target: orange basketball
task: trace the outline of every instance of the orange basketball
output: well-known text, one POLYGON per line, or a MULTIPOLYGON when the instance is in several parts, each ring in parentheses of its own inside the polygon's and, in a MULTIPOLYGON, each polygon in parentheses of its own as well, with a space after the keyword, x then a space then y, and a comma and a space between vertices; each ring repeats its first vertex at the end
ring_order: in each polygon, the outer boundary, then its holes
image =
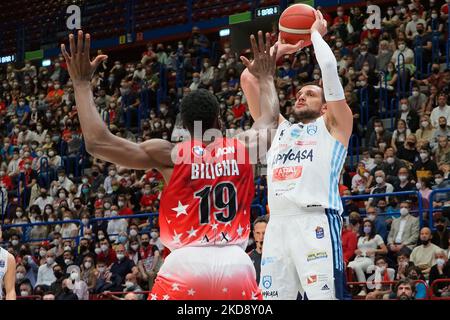
POLYGON ((303 4, 294 4, 283 11, 283 12, 279 20, 279 30, 282 43, 296 44, 299 40, 304 40, 304 46, 308 46, 311 45, 310 36, 310 29, 312 25, 315 21, 315 9, 309 5, 303 4))

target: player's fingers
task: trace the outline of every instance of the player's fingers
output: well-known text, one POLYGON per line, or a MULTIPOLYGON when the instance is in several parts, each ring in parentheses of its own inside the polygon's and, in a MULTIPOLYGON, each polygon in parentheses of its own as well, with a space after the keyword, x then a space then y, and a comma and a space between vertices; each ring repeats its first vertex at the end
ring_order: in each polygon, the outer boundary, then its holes
POLYGON ((298 50, 302 48, 304 44, 304 40, 300 40, 295 46, 297 49, 298 50))
POLYGON ((98 66, 99 65, 109 57, 105 55, 100 55, 98 56, 97 56, 91 64, 93 68, 97 68, 98 66))
POLYGON ((273 63, 273 65, 276 66, 277 55, 278 49, 278 44, 276 44, 275 43, 272 57, 273 63))
POLYGON ((91 43, 91 39, 90 34, 87 33, 85 36, 85 40, 84 45, 83 53, 87 54, 87 56, 89 56, 91 43))
POLYGON ((70 57, 67 51, 66 52, 65 44, 61 44, 61 51, 67 63, 68 62, 70 61, 70 57))
POLYGON ((71 56, 74 56, 76 53, 75 41, 74 36, 75 35, 71 34, 69 36, 69 40, 70 52, 71 56))
POLYGON ((267 54, 270 54, 270 50, 271 46, 270 41, 270 33, 267 32, 266 35, 266 41, 265 46, 266 44, 266 48, 265 50, 267 54))
POLYGON ((250 40, 253 53, 255 60, 259 52, 257 46, 255 36, 253 34, 250 36, 250 40))
POLYGON ((315 18, 317 21, 319 19, 318 10, 314 10, 315 18))
POLYGON ((264 46, 264 42, 263 35, 262 31, 258 31, 258 39, 259 53, 264 53, 265 49, 264 46))
POLYGON ((81 55, 83 52, 83 34, 82 30, 80 30, 78 31, 77 48, 77 54, 81 55))
POLYGON ((321 20, 323 20, 324 19, 322 14, 320 10, 317 10, 318 15, 321 20))
POLYGON ((242 56, 240 58, 242 62, 247 68, 249 67, 251 63, 250 62, 246 57, 242 56))

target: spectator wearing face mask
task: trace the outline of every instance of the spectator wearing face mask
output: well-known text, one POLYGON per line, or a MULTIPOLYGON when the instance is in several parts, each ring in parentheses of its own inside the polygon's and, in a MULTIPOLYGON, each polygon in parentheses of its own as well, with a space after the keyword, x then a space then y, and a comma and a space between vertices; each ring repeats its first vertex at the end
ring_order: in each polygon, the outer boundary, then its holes
POLYGON ((67 274, 69 274, 69 279, 71 280, 69 288, 70 288, 75 295, 77 295, 79 301, 80 300, 89 300, 89 294, 88 287, 85 281, 83 281, 80 277, 81 271, 79 266, 75 265, 71 265, 71 266, 67 268, 67 274))
POLYGON ((428 278, 431 268, 436 262, 435 255, 437 252, 443 250, 431 242, 432 235, 431 230, 427 227, 423 227, 420 232, 420 238, 421 244, 414 248, 411 254, 410 258, 411 262, 413 262, 415 266, 419 267, 424 276, 428 278))
POLYGON ((374 55, 372 53, 368 52, 368 48, 367 44, 363 43, 360 46, 359 50, 359 54, 356 59, 354 65, 356 71, 362 71, 364 65, 368 64, 369 69, 367 69, 363 71, 367 72, 370 70, 374 70, 376 66, 376 59, 374 55))
POLYGON ((55 260, 55 253, 52 251, 47 251, 46 256, 46 260, 45 264, 44 264, 39 267, 37 276, 36 285, 46 285, 50 286, 56 279, 55 275, 54 274, 53 267, 56 265, 55 260))
POLYGON ((55 300, 79 300, 77 295, 73 293, 73 284, 71 279, 64 279, 62 282, 62 289, 60 294, 56 295, 56 296, 55 300))
MULTIPOLYGON (((435 252, 435 259, 436 263, 431 267, 429 277, 429 282, 431 286, 435 280, 442 279, 450 279, 450 265, 448 262, 448 258, 444 250, 440 249, 435 252)), ((450 297, 450 292, 449 283, 443 282, 444 283, 439 283, 432 286, 434 295, 438 297, 450 297)))
POLYGON ((415 217, 410 214, 410 206, 409 202, 404 201, 400 203, 400 217, 393 220, 387 241, 389 252, 394 259, 400 250, 404 248, 411 250, 413 249, 417 242, 419 233, 419 220, 415 217))
MULTIPOLYGON (((433 190, 446 189, 450 189, 450 179, 444 179, 444 172, 441 170, 437 170, 439 171, 434 172, 434 178, 435 184, 432 188, 433 190)), ((450 200, 450 192, 440 192, 435 194, 433 201, 433 206, 436 207, 442 207, 446 206, 446 202, 450 200)))
POLYGON ((434 225, 436 229, 432 234, 431 242, 437 246, 443 249, 447 250, 449 247, 450 230, 447 229, 447 221, 444 217, 440 216, 435 219, 435 221, 434 225))
POLYGON ((373 300, 388 299, 392 291, 392 285, 385 283, 379 283, 382 282, 389 282, 394 280, 395 274, 395 270, 391 268, 388 268, 388 264, 386 258, 382 256, 375 257, 375 265, 369 266, 369 272, 374 270, 375 272, 374 276, 375 286, 375 290, 367 294, 366 300, 373 300))
POLYGON ((114 165, 110 165, 108 171, 108 176, 105 178, 103 187, 104 187, 105 190, 107 195, 111 195, 114 191, 112 187, 112 183, 113 179, 120 180, 121 178, 117 173, 116 167, 114 165))
POLYGON ((411 134, 406 137, 406 139, 402 146, 401 144, 398 148, 397 156, 400 159, 408 162, 408 165, 411 165, 416 162, 419 158, 419 153, 416 149, 417 140, 415 134, 411 134))
POLYGON ((416 132, 416 136, 418 140, 425 140, 429 142, 431 142, 433 138, 434 132, 435 129, 432 126, 428 115, 422 115, 420 119, 420 127, 416 132))
POLYGON ((29 297, 33 295, 33 289, 29 281, 25 280, 19 283, 19 296, 24 297, 29 297))
MULTIPOLYGON (((363 233, 358 239, 357 248, 355 251, 356 258, 353 261, 349 262, 348 267, 352 268, 355 272, 358 280, 358 282, 366 282, 365 272, 367 272, 368 267, 374 264, 374 259, 377 254, 387 254, 387 249, 383 240, 380 235, 376 233, 375 224, 370 220, 365 220, 363 226, 363 233)), ((359 294, 359 296, 367 296, 367 291, 363 285, 359 294)))
MULTIPOLYGON (((415 190, 415 186, 411 181, 411 177, 408 168, 404 167, 403 167, 398 170, 397 180, 394 184, 394 192, 399 192, 410 191, 415 190)), ((398 196, 399 201, 403 201, 408 200, 409 196, 398 196)))
POLYGON ((103 261, 106 265, 108 267, 117 260, 116 254, 114 250, 111 248, 110 243, 107 238, 103 238, 100 242, 100 250, 98 251, 96 250, 97 257, 97 261, 103 261))
MULTIPOLYGON (((370 194, 391 193, 393 192, 394 188, 391 184, 386 182, 386 177, 384 171, 380 170, 379 170, 375 172, 375 183, 376 183, 371 189, 370 194)), ((381 197, 376 197, 378 198, 369 198, 369 203, 374 206, 376 206, 380 198, 381 197)), ((388 197, 386 197, 386 201, 388 201, 388 197)))
POLYGON ((440 128, 440 118, 443 117, 446 119, 447 124, 450 119, 450 107, 447 103, 447 94, 446 94, 442 92, 438 95, 438 106, 432 110, 430 117, 431 123, 432 125, 435 129, 440 128))
POLYGON ((370 147, 372 151, 380 151, 384 152, 384 150, 379 150, 379 148, 376 144, 380 141, 384 142, 384 147, 385 149, 389 143, 390 145, 392 138, 391 134, 387 131, 385 130, 384 125, 382 121, 378 119, 375 119, 373 123, 374 129, 370 136, 369 143, 369 147, 370 147))
POLYGON ((420 160, 419 158, 414 164, 413 171, 418 180, 424 179, 428 179, 432 178, 434 172, 438 170, 438 168, 435 161, 431 160, 431 156, 429 148, 425 146, 424 146, 419 149, 420 160))
POLYGON ((387 229, 386 216, 379 216, 376 208, 372 206, 368 206, 366 210, 367 215, 367 219, 373 222, 375 227, 376 234, 380 235, 384 242, 386 242, 387 238, 387 229))
MULTIPOLYGON (((125 219, 113 219, 108 221, 107 233, 111 236, 109 237, 111 241, 115 241, 118 239, 118 235, 123 232, 126 233, 128 226, 128 221, 125 219)), ((112 205, 114 206, 111 206, 111 217, 117 217, 118 215, 118 208, 116 205, 112 205)))
POLYGON ((80 279, 86 283, 87 285, 87 290, 91 293, 93 293, 96 286, 97 277, 96 276, 95 270, 94 257, 92 254, 89 254, 85 256, 81 265, 81 272, 80 279))
POLYGON ((121 280, 123 283, 127 274, 133 272, 133 273, 138 272, 138 270, 133 261, 128 258, 126 254, 126 250, 124 245, 120 244, 115 247, 116 256, 118 260, 112 264, 110 268, 111 273, 114 275, 118 276, 121 280))

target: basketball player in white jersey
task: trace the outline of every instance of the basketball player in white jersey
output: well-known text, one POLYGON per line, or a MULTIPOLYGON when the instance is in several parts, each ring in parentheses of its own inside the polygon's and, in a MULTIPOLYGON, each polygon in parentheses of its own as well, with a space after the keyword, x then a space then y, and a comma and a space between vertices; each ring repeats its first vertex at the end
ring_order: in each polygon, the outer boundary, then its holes
MULTIPOLYGON (((338 179, 345 160, 353 121, 352 113, 345 100, 344 91, 338 77, 336 60, 330 48, 322 37, 327 32, 327 24, 320 12, 316 10, 316 20, 311 29, 311 38, 317 60, 322 72, 323 88, 315 85, 306 85, 299 90, 293 113, 297 120, 293 125, 280 115, 279 127, 267 157, 268 198, 270 211, 270 221, 267 227, 262 257, 260 285, 264 299, 276 299, 291 300, 296 299, 299 292, 311 300, 344 299, 344 269, 341 239, 342 214, 343 209, 338 190, 338 179)), ((250 110, 254 119, 259 118, 259 88, 257 80, 245 70, 241 78, 241 84, 248 101, 250 110)), ((289 53, 295 46, 285 47, 279 44, 279 52, 289 53)))
MULTIPOLYGON (((3 298, 3 286, 4 284, 6 294, 5 296, 6 300, 16 300, 15 284, 16 274, 16 265, 14 256, 0 246, 0 300, 4 299, 3 298)), ((0 243, 2 239, 2 232, 0 228, 0 243)))

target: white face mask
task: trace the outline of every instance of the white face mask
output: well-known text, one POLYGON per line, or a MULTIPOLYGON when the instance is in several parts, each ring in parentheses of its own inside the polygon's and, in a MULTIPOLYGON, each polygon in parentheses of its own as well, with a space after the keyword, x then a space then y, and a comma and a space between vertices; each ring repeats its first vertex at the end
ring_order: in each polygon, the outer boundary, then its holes
POLYGON ((436 177, 435 182, 438 186, 440 184, 445 180, 443 178, 437 178, 436 177))
POLYGON ((421 157, 422 161, 426 161, 424 160, 428 159, 428 153, 424 152, 421 152, 420 155, 420 159, 421 157))
POLYGON ((92 264, 91 262, 87 261, 84 263, 84 267, 87 269, 91 268, 92 264))
POLYGON ((388 157, 386 161, 388 164, 393 164, 395 162, 395 158, 393 157, 388 157))
POLYGON ((134 283, 130 281, 126 281, 125 283, 125 287, 128 288, 132 288, 134 285, 134 283))
POLYGON ((95 248, 95 250, 94 250, 97 255, 101 253, 102 251, 102 249, 100 248, 95 248))
POLYGON ((428 121, 422 121, 421 123, 422 127, 425 127, 423 128, 428 127, 429 123, 428 121))
POLYGON ((153 231, 153 232, 150 233, 150 236, 153 238, 151 239, 156 239, 158 237, 158 233, 153 231))
POLYGON ((124 259, 125 255, 123 253, 119 253, 117 254, 116 255, 119 260, 120 260, 124 259))
POLYGON ((135 252, 139 247, 139 245, 131 245, 131 247, 135 252))
POLYGON ((102 244, 104 245, 101 245, 101 249, 104 253, 105 252, 108 250, 108 246, 106 244, 102 244))
POLYGON ((403 216, 403 217, 407 215, 408 215, 409 211, 407 208, 401 208, 400 211, 401 216, 403 216))
POLYGON ((419 182, 417 182, 416 185, 416 187, 418 190, 422 188, 422 184, 419 182))
POLYGON ((399 175, 398 177, 401 182, 403 182, 407 181, 408 176, 404 175, 399 175))
POLYGON ((377 178, 376 176, 376 180, 377 184, 382 184, 384 181, 383 177, 378 176, 377 178))
POLYGON ((137 236, 138 232, 134 229, 133 229, 131 230, 130 231, 130 236, 134 236, 132 237, 137 236))
POLYGON ((439 259, 436 259, 436 263, 438 266, 442 266, 445 265, 445 260, 441 258, 437 258, 439 259))

